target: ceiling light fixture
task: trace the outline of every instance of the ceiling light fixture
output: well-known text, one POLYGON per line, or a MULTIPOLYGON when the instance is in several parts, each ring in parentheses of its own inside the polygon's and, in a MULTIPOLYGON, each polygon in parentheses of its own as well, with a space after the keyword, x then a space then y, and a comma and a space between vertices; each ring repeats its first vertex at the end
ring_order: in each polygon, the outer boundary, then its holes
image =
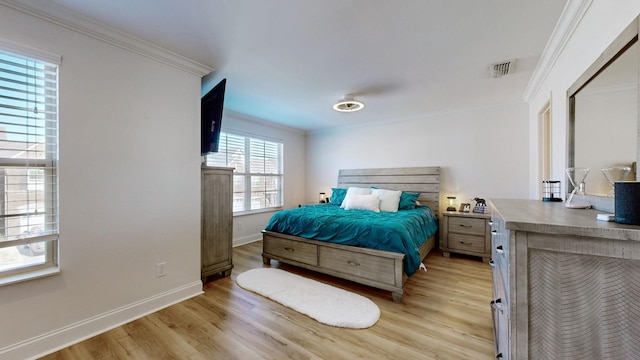
POLYGON ((333 109, 340 112, 353 112, 361 110, 364 108, 364 103, 355 99, 352 95, 345 95, 344 99, 339 101, 333 105, 333 109))

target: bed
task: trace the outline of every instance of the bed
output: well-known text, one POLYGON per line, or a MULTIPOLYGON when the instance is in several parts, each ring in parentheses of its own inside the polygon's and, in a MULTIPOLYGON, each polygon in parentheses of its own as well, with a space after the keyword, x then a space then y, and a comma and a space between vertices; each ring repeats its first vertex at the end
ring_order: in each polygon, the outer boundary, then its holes
MULTIPOLYGON (((311 231, 298 236, 272 230, 268 228, 280 229, 276 226, 272 226, 273 218, 263 232, 263 263, 268 264, 273 260, 305 268, 381 289, 390 291, 394 302, 402 302, 404 284, 416 267, 415 258, 421 261, 435 247, 436 237, 433 228, 426 239, 416 238, 419 233, 411 232, 417 254, 405 254, 403 249, 391 247, 392 251, 365 247, 358 243, 341 239, 340 243, 328 242, 325 235, 311 231)), ((440 167, 406 167, 404 168, 352 169, 339 170, 337 188, 347 189, 351 187, 383 189, 419 193, 418 201, 420 205, 428 207, 428 211, 418 206, 415 212, 426 212, 433 215, 437 230, 437 218, 439 207, 439 197, 440 167)), ((318 209, 322 215, 316 217, 321 218, 335 219, 333 212, 338 211, 334 205, 325 204, 310 206, 318 209)), ((299 209, 298 211, 309 212, 316 209, 299 209)))

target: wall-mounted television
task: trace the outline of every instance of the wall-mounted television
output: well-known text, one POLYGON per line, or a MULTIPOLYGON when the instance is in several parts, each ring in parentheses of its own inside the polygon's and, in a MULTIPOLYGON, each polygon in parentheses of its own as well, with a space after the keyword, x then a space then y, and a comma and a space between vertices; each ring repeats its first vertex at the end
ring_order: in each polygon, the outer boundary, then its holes
POLYGON ((201 155, 205 155, 210 152, 217 152, 218 150, 220 135, 223 110, 225 89, 226 85, 226 78, 222 80, 205 95, 201 100, 201 155))

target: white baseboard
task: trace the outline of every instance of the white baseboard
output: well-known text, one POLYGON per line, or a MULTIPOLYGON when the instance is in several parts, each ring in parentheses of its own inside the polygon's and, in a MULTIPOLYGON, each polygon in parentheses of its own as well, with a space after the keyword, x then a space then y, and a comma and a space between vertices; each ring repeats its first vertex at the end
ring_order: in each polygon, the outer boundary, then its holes
POLYGON ((110 311, 41 335, 7 347, 0 349, 0 360, 9 359, 33 359, 41 357, 64 348, 142 317, 172 305, 203 293, 201 280, 191 283, 151 297, 110 311))

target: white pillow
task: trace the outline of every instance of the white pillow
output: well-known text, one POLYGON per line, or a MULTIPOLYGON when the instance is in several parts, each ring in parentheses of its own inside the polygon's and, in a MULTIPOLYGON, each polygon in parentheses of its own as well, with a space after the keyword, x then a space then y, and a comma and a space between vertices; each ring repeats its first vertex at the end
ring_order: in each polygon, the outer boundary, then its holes
POLYGON ((379 197, 372 195, 368 195, 353 194, 345 196, 345 210, 366 210, 376 212, 380 212, 379 205, 380 201, 379 197))
POLYGON ((341 204, 341 208, 344 208, 346 203, 346 197, 353 194, 362 195, 369 195, 371 194, 371 190, 370 188, 350 187, 349 187, 345 195, 345 199, 341 204))
POLYGON ((372 189, 371 194, 379 197, 380 201, 379 207, 381 212, 397 212, 398 210, 401 195, 402 191, 389 190, 381 189, 372 189))

